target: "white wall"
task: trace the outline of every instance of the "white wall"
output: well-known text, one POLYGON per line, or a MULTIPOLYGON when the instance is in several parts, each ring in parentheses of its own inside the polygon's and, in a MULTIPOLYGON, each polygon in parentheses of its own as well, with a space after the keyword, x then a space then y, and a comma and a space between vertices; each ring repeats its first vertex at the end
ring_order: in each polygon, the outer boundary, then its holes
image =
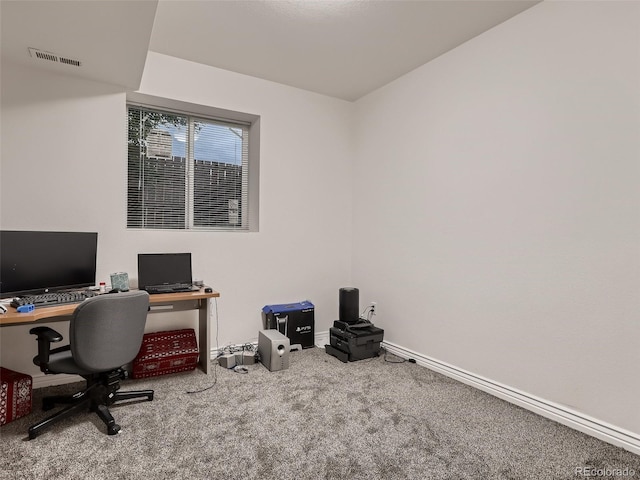
MULTIPOLYGON (((327 330, 337 313, 337 289, 350 284, 360 287, 362 304, 375 299, 379 305, 375 323, 385 329, 385 340, 633 432, 640 432, 638 365, 640 258, 640 169, 640 14, 638 2, 544 2, 353 104, 160 55, 150 53, 140 92, 261 115, 260 232, 252 233, 145 232, 125 230, 125 94, 108 86, 2 64, 1 228, 98 230, 99 234, 98 280, 115 271, 135 272, 137 252, 191 250, 194 256, 194 273, 220 291, 220 345, 256 339, 262 305, 310 298, 316 305, 316 330, 327 330)), ((24 327, 0 328, 1 365, 28 372, 35 345, 24 327)))
POLYGON ((544 2, 356 102, 356 153, 354 169, 354 216, 353 281, 361 289, 361 302, 378 301, 377 325, 385 329, 385 339, 405 348, 633 432, 640 432, 638 367, 640 363, 640 111, 640 3, 636 2, 544 2))
MULTIPOLYGON (((325 332, 338 313, 338 288, 350 283, 351 243, 351 213, 350 169, 352 154, 351 103, 272 83, 150 53, 140 92, 261 115, 260 231, 256 233, 232 233, 144 231, 126 230, 126 94, 106 85, 5 64, 2 69, 1 229, 85 230, 99 232, 97 281, 107 279, 111 272, 127 271, 135 284, 138 252, 192 251, 194 278, 200 278, 222 294, 218 302, 220 345, 255 341, 262 325, 261 310, 264 305, 310 299, 316 306, 316 330, 325 332)), ((0 328, 1 365, 37 375, 31 362, 36 346, 26 327, 0 328)), ((161 329, 162 323, 154 323, 151 329, 161 329)), ((212 329, 213 346, 216 332, 212 329)))

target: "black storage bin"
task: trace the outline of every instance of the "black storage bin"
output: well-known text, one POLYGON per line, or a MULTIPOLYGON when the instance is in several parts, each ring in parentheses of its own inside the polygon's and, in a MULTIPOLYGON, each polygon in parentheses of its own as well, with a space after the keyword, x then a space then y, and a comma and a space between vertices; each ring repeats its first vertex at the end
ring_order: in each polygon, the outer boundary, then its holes
POLYGON ((349 361, 355 361, 378 356, 380 349, 380 345, 384 336, 384 330, 380 328, 371 325, 361 327, 353 326, 343 329, 334 327, 330 328, 330 346, 334 348, 326 348, 327 352, 344 362, 346 357, 349 361))

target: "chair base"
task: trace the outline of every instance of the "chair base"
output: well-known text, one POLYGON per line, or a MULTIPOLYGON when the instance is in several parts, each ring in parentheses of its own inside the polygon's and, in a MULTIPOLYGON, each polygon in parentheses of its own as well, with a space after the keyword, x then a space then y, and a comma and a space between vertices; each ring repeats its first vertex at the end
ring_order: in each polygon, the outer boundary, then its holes
POLYGON ((119 380, 122 376, 122 371, 118 370, 113 372, 84 377, 88 383, 86 389, 73 395, 67 396, 52 396, 43 398, 43 410, 50 410, 59 404, 70 404, 66 408, 31 426, 28 431, 30 441, 35 438, 45 429, 77 412, 88 410, 97 414, 107 427, 107 434, 112 435, 118 434, 121 428, 115 421, 108 408, 112 404, 121 401, 144 398, 152 402, 154 394, 153 390, 117 392, 120 387, 119 380))

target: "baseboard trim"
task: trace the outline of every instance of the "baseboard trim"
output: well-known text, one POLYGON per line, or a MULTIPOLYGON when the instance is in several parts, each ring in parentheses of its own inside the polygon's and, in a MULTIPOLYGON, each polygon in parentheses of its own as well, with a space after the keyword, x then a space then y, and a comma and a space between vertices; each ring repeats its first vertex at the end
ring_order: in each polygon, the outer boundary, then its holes
POLYGON ((565 406, 555 403, 488 379, 446 363, 410 350, 387 341, 383 341, 382 345, 388 352, 405 359, 412 358, 420 365, 442 374, 533 412, 581 432, 622 448, 636 454, 640 455, 640 436, 634 433, 589 416, 565 406))
POLYGON ((329 331, 325 331, 323 332, 315 332, 314 345, 317 347, 325 348, 323 347, 330 342, 330 336, 329 331))

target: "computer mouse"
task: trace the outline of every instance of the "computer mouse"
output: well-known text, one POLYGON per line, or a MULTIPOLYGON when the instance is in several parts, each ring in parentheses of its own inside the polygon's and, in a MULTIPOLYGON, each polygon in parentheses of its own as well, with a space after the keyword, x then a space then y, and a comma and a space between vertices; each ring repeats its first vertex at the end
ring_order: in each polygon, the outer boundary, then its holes
POLYGON ((212 293, 213 291, 211 287, 206 287, 204 290, 205 293, 212 293))

